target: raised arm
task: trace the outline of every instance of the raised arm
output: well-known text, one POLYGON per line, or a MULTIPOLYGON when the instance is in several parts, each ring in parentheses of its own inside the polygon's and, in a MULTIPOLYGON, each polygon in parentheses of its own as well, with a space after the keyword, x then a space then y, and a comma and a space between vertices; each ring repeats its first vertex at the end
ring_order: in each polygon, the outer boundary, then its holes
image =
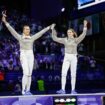
POLYGON ((65 43, 65 39, 67 38, 59 38, 57 37, 57 33, 55 29, 54 30, 55 25, 54 23, 51 27, 52 31, 52 39, 56 42, 63 44, 65 43))
POLYGON ((50 29, 51 26, 49 26, 45 28, 39 32, 32 36, 33 41, 38 39, 39 38, 50 29))
POLYGON ((84 20, 84 25, 82 34, 77 38, 76 37, 76 41, 78 44, 85 38, 87 31, 87 20, 84 20))
POLYGON ((12 35, 18 40, 19 40, 21 36, 13 29, 14 28, 10 26, 10 25, 6 20, 6 14, 2 12, 2 21, 6 26, 12 35))

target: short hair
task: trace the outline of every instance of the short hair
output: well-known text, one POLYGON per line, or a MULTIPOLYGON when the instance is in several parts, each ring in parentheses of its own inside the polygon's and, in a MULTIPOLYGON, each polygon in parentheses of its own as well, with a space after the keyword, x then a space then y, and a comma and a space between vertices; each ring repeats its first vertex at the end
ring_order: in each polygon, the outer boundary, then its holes
POLYGON ((26 24, 25 23, 22 27, 22 30, 24 30, 24 27, 29 27, 30 29, 30 25, 26 24))

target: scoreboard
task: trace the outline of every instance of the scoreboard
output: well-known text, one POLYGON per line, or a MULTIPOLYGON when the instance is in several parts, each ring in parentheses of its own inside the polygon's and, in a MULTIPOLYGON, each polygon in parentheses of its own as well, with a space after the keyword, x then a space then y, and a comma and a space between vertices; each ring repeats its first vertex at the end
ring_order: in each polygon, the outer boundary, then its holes
POLYGON ((86 8, 91 6, 96 5, 100 3, 105 2, 105 0, 78 0, 78 9, 81 9, 86 8))

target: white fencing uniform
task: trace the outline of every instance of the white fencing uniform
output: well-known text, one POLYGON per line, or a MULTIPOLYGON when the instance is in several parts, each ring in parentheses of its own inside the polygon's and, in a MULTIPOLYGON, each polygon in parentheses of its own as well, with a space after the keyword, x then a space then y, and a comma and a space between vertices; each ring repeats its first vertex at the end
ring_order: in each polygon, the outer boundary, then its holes
POLYGON ((85 28, 84 27, 83 32, 79 37, 75 38, 66 38, 68 37, 62 38, 58 38, 54 29, 53 28, 52 35, 53 40, 59 43, 64 44, 65 50, 65 54, 62 67, 61 78, 61 89, 65 91, 66 79, 67 73, 70 66, 71 74, 71 89, 74 90, 75 90, 76 77, 77 65, 77 46, 85 37, 86 36, 87 28, 85 28))
POLYGON ((15 38, 19 41, 20 47, 20 59, 23 70, 22 86, 22 94, 26 93, 24 92, 26 91, 30 91, 31 81, 31 77, 33 69, 34 61, 33 49, 33 45, 34 41, 41 37, 44 33, 48 31, 50 27, 45 28, 39 32, 34 35, 30 36, 25 36, 24 34, 22 35, 18 34, 10 25, 7 21, 6 24, 5 24, 8 29, 15 38))

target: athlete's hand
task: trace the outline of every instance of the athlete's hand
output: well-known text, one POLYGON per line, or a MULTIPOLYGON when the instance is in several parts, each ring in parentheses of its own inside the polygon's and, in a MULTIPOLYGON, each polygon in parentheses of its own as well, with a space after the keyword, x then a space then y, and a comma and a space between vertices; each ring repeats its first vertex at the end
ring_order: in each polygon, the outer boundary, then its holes
POLYGON ((51 30, 53 30, 56 25, 57 24, 52 24, 51 26, 51 30))
POLYGON ((84 20, 84 27, 87 27, 88 21, 86 20, 84 20))
POLYGON ((2 20, 5 24, 6 23, 6 19, 7 15, 6 16, 6 11, 2 11, 2 20))

